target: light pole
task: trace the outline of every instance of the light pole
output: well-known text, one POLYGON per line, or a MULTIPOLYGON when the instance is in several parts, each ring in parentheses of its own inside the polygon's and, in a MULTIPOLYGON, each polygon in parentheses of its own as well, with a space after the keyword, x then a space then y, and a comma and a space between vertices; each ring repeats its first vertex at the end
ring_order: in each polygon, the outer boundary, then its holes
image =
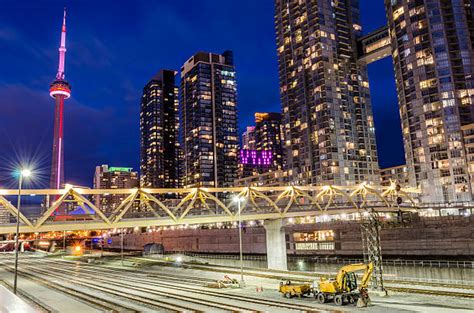
POLYGON ((240 282, 240 286, 245 288, 245 284, 243 270, 243 257, 242 238, 242 234, 241 207, 241 201, 244 201, 245 199, 241 197, 237 196, 236 195, 233 199, 234 202, 235 200, 238 204, 238 215, 239 243, 240 264, 240 277, 241 275, 240 282))
POLYGON ((124 264, 124 237, 123 230, 122 228, 120 232, 121 244, 121 265, 123 268, 124 264))
POLYGON ((19 235, 20 217, 21 195, 21 191, 23 182, 23 178, 29 177, 31 175, 31 171, 27 169, 21 169, 19 175, 19 186, 17 204, 17 213, 16 226, 15 249, 15 255, 14 278, 14 282, 13 291, 15 295, 17 291, 17 284, 18 268, 19 246, 19 235))
POLYGON ((63 251, 65 255, 66 253, 66 231, 63 231, 63 251))

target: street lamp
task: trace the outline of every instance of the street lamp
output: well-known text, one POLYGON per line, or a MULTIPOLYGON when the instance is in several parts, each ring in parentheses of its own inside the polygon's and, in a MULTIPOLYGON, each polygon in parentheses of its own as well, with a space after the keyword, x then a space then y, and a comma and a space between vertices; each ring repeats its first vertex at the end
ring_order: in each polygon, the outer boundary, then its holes
POLYGON ((242 223, 241 218, 241 202, 245 201, 245 198, 238 196, 234 196, 233 201, 238 203, 238 215, 239 221, 238 219, 239 239, 239 243, 240 263, 240 273, 241 277, 240 282, 240 286, 244 288, 245 284, 243 273, 243 262, 242 235, 242 231, 241 227, 242 223))
POLYGON ((14 278, 14 282, 13 291, 15 295, 17 291, 17 284, 18 268, 19 246, 19 236, 20 216, 21 196, 21 192, 23 181, 23 179, 28 177, 32 175, 31 170, 27 169, 21 169, 19 175, 19 186, 17 204, 17 211, 16 226, 15 249, 15 255, 14 278))
POLYGON ((120 231, 121 253, 121 265, 123 268, 124 264, 124 232, 123 234, 124 230, 122 228, 120 231))

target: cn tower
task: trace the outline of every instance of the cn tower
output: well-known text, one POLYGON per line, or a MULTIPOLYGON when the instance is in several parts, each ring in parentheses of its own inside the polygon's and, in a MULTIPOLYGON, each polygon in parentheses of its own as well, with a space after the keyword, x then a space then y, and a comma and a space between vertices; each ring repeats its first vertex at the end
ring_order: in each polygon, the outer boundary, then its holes
POLYGON ((64 101, 70 97, 71 92, 71 88, 69 84, 65 79, 65 66, 66 44, 66 9, 64 9, 63 26, 62 24, 61 38, 59 50, 59 60, 58 71, 56 75, 56 79, 51 83, 49 91, 50 91, 50 96, 55 99, 54 135, 52 154, 52 163, 50 181, 50 189, 60 189, 64 187, 64 150, 63 127, 63 115, 64 101))

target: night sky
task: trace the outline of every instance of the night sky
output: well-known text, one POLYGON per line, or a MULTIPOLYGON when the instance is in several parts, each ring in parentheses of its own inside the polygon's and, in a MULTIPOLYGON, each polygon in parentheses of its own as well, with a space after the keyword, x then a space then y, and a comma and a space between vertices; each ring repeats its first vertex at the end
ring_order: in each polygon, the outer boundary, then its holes
MULTIPOLYGON (((189 57, 198 51, 222 52, 229 49, 233 50, 238 78, 239 122, 240 129, 252 124, 254 111, 280 111, 276 49, 273 17, 274 13, 273 0, 127 1, 103 1, 3 0, 0 17, 0 187, 14 187, 11 171, 15 164, 31 162, 39 175, 33 185, 39 187, 48 185, 53 126, 54 102, 49 96, 48 89, 56 73, 63 5, 68 7, 67 33, 66 78, 72 86, 72 97, 65 103, 65 172, 66 182, 78 185, 91 186, 95 166, 102 164, 139 168, 139 104, 143 86, 161 68, 178 70, 189 57)), ((384 167, 403 163, 404 159, 392 64, 391 58, 369 65, 369 73, 380 163, 384 167)), ((364 33, 377 29, 386 23, 383 1, 360 0, 364 33)))

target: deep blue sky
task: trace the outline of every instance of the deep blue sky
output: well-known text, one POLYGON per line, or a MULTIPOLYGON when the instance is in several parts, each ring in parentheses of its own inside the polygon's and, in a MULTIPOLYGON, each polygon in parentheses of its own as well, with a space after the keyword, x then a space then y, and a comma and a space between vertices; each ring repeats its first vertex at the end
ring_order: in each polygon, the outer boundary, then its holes
MULTIPOLYGON (((33 156, 43 175, 38 185, 47 184, 52 140, 54 102, 48 95, 48 88, 56 73, 58 48, 63 5, 68 7, 68 23, 66 78, 72 85, 72 98, 67 101, 65 112, 65 174, 68 183, 91 185, 95 165, 129 166, 139 169, 139 104, 142 87, 160 68, 179 69, 186 59, 199 50, 219 52, 229 49, 233 50, 238 76, 239 124, 241 129, 253 123, 253 114, 256 110, 280 111, 280 106, 273 15, 273 0, 129 1, 103 1, 3 0, 0 15, 0 185, 10 186, 8 169, 19 160, 25 160, 33 156)), ((392 65, 390 58, 370 65, 369 70, 380 162, 382 167, 399 164, 404 162, 392 65)), ((360 0, 364 32, 369 32, 385 24, 383 1, 360 0)))

